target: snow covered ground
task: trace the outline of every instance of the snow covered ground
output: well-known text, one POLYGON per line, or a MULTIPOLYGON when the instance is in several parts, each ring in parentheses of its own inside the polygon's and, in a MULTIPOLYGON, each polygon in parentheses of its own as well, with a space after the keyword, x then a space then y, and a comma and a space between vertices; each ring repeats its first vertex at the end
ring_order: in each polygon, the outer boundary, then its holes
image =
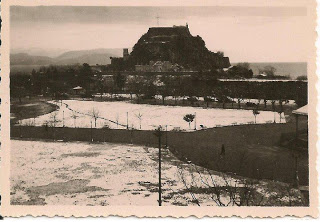
MULTIPOLYGON (((255 117, 252 110, 220 109, 206 109, 199 107, 164 106, 160 105, 134 104, 127 102, 101 102, 91 101, 69 100, 63 100, 62 103, 51 101, 51 103, 57 104, 60 108, 56 111, 36 118, 26 119, 21 122, 22 125, 33 125, 40 126, 47 123, 60 127, 64 126, 69 127, 82 127, 87 128, 92 126, 99 128, 106 126, 113 128, 126 128, 127 124, 135 129, 150 130, 154 129, 161 125, 169 130, 177 129, 188 130, 201 129, 201 125, 208 128, 222 126, 244 124, 251 124, 255 123, 255 117), (182 118, 187 114, 193 114, 197 116, 189 128, 189 124, 182 118), (94 112, 98 118, 94 119, 94 112)), ((276 122, 286 122, 282 112, 282 117, 280 121, 280 114, 268 111, 261 111, 256 117, 256 124, 260 124, 276 122)))
MULTIPOLYGON (((52 142, 11 140, 11 203, 15 205, 89 205, 94 206, 103 205, 158 205, 158 148, 105 143, 95 144, 80 142, 52 142)), ((163 149, 162 162, 162 193, 163 205, 177 205, 181 206, 190 205, 213 206, 219 205, 219 201, 225 204, 233 205, 227 193, 228 189, 237 185, 232 191, 233 194, 241 193, 242 189, 250 188, 250 192, 254 192, 254 199, 250 200, 250 204, 288 205, 290 200, 292 204, 301 205, 300 193, 296 190, 289 190, 287 185, 268 181, 253 182, 240 177, 234 178, 218 172, 210 171, 190 163, 186 163, 176 159, 170 151, 163 149), (220 190, 221 195, 218 199, 213 188, 220 190), (290 191, 290 195, 284 191, 290 191)), ((239 195, 233 197, 238 201, 239 195)))

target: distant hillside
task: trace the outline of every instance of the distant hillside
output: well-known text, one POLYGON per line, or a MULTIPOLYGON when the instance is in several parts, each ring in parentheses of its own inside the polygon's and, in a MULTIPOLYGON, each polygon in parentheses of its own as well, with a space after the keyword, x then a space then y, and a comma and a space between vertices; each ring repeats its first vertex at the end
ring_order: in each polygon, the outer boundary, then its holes
POLYGON ((99 64, 102 65, 110 64, 111 62, 110 57, 115 55, 111 54, 84 54, 82 55, 75 55, 74 57, 71 55, 66 55, 64 59, 64 57, 59 57, 55 59, 55 64, 64 65, 76 64, 78 63, 80 64, 87 63, 91 65, 99 64))
MULTIPOLYGON (((70 61, 78 59, 82 60, 85 58, 89 59, 93 62, 96 61, 93 59, 98 59, 99 61, 98 56, 100 55, 104 55, 109 57, 112 56, 122 56, 122 49, 118 48, 114 49, 99 49, 85 50, 69 51, 64 53, 57 57, 56 58, 57 61, 70 60, 70 61)), ((104 64, 109 64, 110 62, 110 57, 108 63, 104 62, 104 64)), ((92 64, 96 64, 97 63, 92 63, 92 64)), ((89 63, 90 65, 89 61, 86 63, 89 63)))
POLYGON ((44 56, 32 56, 26 53, 20 53, 16 54, 11 54, 10 57, 10 64, 13 65, 46 65, 50 64, 54 62, 54 59, 44 56))
POLYGON ((31 47, 29 48, 11 48, 10 50, 10 54, 13 54, 26 53, 33 56, 44 56, 53 58, 58 56, 67 51, 69 51, 64 49, 59 48, 53 49, 48 49, 35 47, 31 47))
POLYGON ((91 50, 87 50, 69 51, 62 54, 57 57, 38 56, 30 55, 26 53, 16 53, 10 55, 10 59, 11 65, 47 65, 51 64, 62 65, 70 65, 80 63, 80 64, 84 63, 88 63, 91 65, 99 64, 102 65, 110 64, 110 57, 121 56, 122 54, 122 49, 95 49, 91 50))

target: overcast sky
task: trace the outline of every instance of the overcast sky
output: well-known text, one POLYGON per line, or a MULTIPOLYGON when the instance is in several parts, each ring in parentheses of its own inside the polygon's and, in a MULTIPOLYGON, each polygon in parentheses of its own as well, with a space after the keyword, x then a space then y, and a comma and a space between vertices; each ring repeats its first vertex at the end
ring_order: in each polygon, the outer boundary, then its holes
POLYGON ((117 48, 132 47, 142 35, 152 26, 157 26, 157 15, 161 26, 184 25, 188 23, 192 35, 200 35, 204 40, 208 49, 212 51, 224 51, 226 56, 230 57, 231 62, 247 61, 252 62, 305 62, 310 53, 311 30, 306 8, 302 7, 232 7, 228 6, 218 7, 114 7, 44 6, 31 7, 11 6, 10 14, 11 20, 11 48, 15 50, 33 48, 43 49, 48 51, 61 50, 75 50, 101 48, 117 48))

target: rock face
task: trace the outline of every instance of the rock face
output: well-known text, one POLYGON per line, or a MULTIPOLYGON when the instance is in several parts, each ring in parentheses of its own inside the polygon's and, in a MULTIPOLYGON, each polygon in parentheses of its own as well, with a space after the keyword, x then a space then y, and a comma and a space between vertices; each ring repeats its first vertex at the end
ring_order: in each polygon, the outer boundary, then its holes
POLYGON ((215 53, 210 51, 206 48, 205 43, 200 36, 192 36, 189 30, 188 26, 174 26, 172 27, 153 27, 149 28, 148 32, 143 35, 134 46, 132 51, 126 61, 123 61, 123 68, 128 69, 133 69, 135 65, 142 65, 149 64, 150 61, 166 61, 183 66, 187 70, 205 70, 221 68, 225 68, 230 66, 230 62, 228 57, 224 57, 222 53, 215 53))

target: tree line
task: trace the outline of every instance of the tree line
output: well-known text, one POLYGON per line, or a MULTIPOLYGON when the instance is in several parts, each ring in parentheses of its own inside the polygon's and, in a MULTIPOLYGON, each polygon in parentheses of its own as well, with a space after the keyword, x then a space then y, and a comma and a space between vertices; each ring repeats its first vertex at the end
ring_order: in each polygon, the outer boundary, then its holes
MULTIPOLYGON (((43 95, 54 96, 72 92, 72 88, 76 86, 80 86, 84 88, 86 92, 84 96, 90 96, 97 93, 103 94, 108 93, 112 95, 121 93, 125 93, 136 96, 138 104, 141 100, 152 99, 157 95, 161 95, 163 105, 167 96, 172 96, 175 100, 179 97, 188 98, 191 102, 196 101, 196 97, 203 97, 206 103, 213 102, 221 102, 223 105, 230 102, 239 104, 245 99, 260 99, 266 106, 266 100, 280 101, 293 100, 300 106, 307 104, 307 83, 304 81, 273 81, 269 82, 243 81, 219 81, 222 70, 216 70, 208 72, 199 71, 189 75, 139 75, 117 72, 107 79, 100 70, 96 70, 86 63, 85 64, 76 66, 55 66, 43 67, 38 71, 33 70, 30 75, 15 75, 11 76, 11 96, 19 98, 28 95, 43 95)), ((252 71, 247 63, 243 63, 235 66, 228 70, 230 76, 237 76, 231 72, 250 78, 252 71)))

